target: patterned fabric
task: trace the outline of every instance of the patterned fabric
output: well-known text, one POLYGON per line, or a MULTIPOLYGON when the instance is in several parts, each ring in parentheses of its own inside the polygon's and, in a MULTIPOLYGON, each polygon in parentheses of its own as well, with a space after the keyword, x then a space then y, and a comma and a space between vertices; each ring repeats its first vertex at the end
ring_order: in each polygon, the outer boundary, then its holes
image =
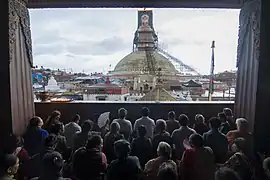
POLYGON ((230 157, 230 158, 225 164, 227 167, 232 169, 238 173, 241 178, 241 179, 246 180, 252 180, 253 178, 253 171, 252 166, 248 159, 243 153, 239 152, 236 153, 230 157))
POLYGON ((185 150, 182 159, 180 166, 180 174, 183 180, 214 180, 215 167, 214 156, 212 151, 211 148, 207 147, 203 147, 201 148, 194 148, 185 150))
POLYGON ((145 166, 144 172, 146 177, 146 180, 156 180, 160 165, 161 165, 165 162, 171 163, 175 169, 176 172, 178 172, 177 170, 177 166, 175 162, 171 160, 168 160, 162 157, 158 157, 158 158, 153 159, 147 162, 145 166))

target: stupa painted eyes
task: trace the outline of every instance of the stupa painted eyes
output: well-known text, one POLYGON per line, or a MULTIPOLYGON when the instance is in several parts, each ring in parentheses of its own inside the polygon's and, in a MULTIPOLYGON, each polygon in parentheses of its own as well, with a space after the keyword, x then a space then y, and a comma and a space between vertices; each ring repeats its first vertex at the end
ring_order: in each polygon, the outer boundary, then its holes
POLYGON ((149 16, 145 14, 146 15, 142 15, 141 20, 142 20, 142 24, 147 24, 149 19, 149 16))

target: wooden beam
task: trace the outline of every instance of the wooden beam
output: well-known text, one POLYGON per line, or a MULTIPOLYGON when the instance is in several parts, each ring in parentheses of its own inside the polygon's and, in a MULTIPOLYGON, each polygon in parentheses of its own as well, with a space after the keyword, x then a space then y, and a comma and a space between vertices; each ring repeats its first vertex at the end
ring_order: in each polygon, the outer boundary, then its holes
POLYGON ((90 7, 94 8, 105 7, 118 8, 116 7, 139 8, 241 8, 243 0, 177 0, 179 1, 171 0, 157 0, 153 1, 147 0, 142 1, 136 0, 128 0, 124 1, 116 0, 111 1, 103 0, 64 0, 66 1, 60 0, 29 0, 28 8, 83 8, 90 7))

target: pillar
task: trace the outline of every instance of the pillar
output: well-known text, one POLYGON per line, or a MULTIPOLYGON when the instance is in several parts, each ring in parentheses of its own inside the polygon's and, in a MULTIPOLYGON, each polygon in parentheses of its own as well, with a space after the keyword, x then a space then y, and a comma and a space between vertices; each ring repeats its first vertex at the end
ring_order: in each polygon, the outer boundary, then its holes
POLYGON ((269 0, 262 0, 261 8, 261 14, 260 37, 261 35, 260 42, 260 54, 258 70, 257 92, 256 95, 255 114, 254 135, 256 148, 261 151, 268 151, 269 153, 270 147, 270 115, 269 117, 270 109, 270 50, 269 52, 270 46, 270 4, 269 0))
POLYGON ((10 88, 9 73, 10 75, 9 66, 9 35, 8 37, 9 31, 9 21, 8 10, 9 12, 8 5, 8 0, 1 0, 0 3, 0 12, 1 10, 2 14, 0 17, 1 27, 0 40, 1 38, 0 45, 1 52, 0 71, 0 81, 1 85, 0 92, 1 97, 0 102, 1 107, 0 122, 0 137, 1 147, 7 143, 8 143, 7 139, 12 132, 12 124, 11 109, 10 88))

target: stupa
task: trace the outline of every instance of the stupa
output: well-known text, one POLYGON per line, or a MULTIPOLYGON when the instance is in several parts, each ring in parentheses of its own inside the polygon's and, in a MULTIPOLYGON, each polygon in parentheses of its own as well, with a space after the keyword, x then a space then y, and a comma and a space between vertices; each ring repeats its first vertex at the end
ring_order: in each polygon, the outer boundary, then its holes
POLYGON ((53 76, 52 75, 48 81, 48 85, 46 86, 45 87, 45 91, 52 92, 56 92, 60 91, 60 87, 59 87, 57 82, 53 76))
POLYGON ((130 86, 133 91, 148 92, 155 88, 156 80, 156 70, 161 67, 164 81, 168 80, 177 79, 177 74, 178 72, 173 64, 164 56, 157 50, 157 36, 154 30, 153 25, 153 15, 151 10, 145 10, 139 12, 138 19, 139 21, 138 28, 135 34, 133 51, 118 62, 114 69, 109 75, 115 78, 119 78, 131 81, 132 83, 130 86), (145 91, 145 87, 147 88, 145 91))

